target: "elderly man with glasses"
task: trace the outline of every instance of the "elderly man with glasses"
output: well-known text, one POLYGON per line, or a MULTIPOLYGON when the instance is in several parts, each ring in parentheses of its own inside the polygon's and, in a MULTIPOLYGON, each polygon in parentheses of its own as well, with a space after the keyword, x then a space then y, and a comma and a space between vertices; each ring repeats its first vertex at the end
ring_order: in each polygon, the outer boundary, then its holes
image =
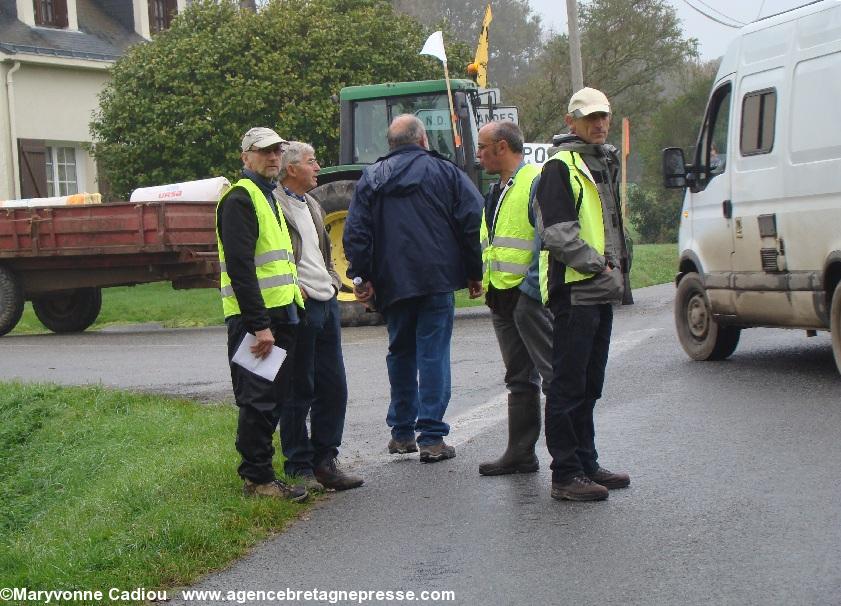
POLYGON ((280 169, 281 152, 287 142, 270 128, 256 127, 246 131, 241 143, 242 177, 223 196, 217 207, 217 239, 221 269, 221 292, 228 335, 228 352, 234 394, 239 410, 236 447, 242 458, 238 471, 244 482, 244 494, 251 496, 265 496, 298 501, 306 499, 308 494, 304 487, 288 485, 276 478, 272 464, 274 452, 272 438, 284 407, 290 404, 299 311, 304 306, 295 266, 290 235, 284 216, 273 195, 280 169), (255 357, 265 359, 276 345, 287 353, 274 380, 267 380, 233 361, 235 354, 249 334, 255 338, 249 353, 255 357))

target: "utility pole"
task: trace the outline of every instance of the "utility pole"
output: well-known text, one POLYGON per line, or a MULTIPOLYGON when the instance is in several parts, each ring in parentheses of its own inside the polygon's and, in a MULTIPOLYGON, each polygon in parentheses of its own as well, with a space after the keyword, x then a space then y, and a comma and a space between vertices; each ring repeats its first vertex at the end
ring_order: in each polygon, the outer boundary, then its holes
POLYGON ((576 0, 567 0, 568 26, 568 34, 570 50, 571 77, 573 94, 584 87, 583 78, 583 72, 580 41, 578 27, 578 9, 576 0))

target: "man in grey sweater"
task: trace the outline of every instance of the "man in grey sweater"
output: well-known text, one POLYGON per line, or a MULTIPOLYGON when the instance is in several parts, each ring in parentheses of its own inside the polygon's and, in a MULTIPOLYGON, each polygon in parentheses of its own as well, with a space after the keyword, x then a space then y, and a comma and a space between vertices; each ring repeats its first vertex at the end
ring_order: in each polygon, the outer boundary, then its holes
POLYGON ((285 149, 280 161, 280 186, 273 192, 281 206, 289 228, 299 282, 305 301, 305 315, 297 333, 292 402, 283 411, 280 421, 281 445, 286 458, 285 471, 288 476, 297 476, 310 488, 322 487, 338 490, 355 488, 363 484, 363 478, 342 470, 337 461, 343 431, 348 395, 341 343, 340 314, 337 298, 340 280, 333 268, 330 241, 324 226, 324 211, 308 191, 315 187, 320 169, 313 148, 304 142, 292 141, 285 149), (310 417, 310 430, 308 434, 306 420, 308 413, 310 417))

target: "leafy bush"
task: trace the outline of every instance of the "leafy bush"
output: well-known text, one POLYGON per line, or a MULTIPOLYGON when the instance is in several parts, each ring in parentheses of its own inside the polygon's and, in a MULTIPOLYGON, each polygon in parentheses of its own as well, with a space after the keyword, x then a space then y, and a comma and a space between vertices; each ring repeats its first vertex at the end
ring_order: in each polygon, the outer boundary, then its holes
POLYGON ((628 184, 628 205, 631 222, 638 233, 642 242, 647 243, 667 243, 676 242, 682 201, 682 196, 674 192, 664 191, 653 192, 645 189, 636 184, 628 184))
MULTIPOLYGON (((136 187, 222 175, 234 178, 240 165, 238 142, 247 128, 259 125, 275 128, 284 138, 310 141, 326 166, 337 160, 339 107, 331 98, 344 86, 383 82, 442 78, 441 62, 418 54, 429 32, 406 15, 396 14, 387 0, 271 0, 256 13, 240 9, 234 0, 194 0, 168 30, 156 35, 151 42, 134 46, 113 68, 112 79, 100 95, 100 108, 91 125, 95 156, 116 197, 123 197, 136 187)), ((452 44, 447 49, 450 66, 467 66, 470 51, 462 44, 452 44)))

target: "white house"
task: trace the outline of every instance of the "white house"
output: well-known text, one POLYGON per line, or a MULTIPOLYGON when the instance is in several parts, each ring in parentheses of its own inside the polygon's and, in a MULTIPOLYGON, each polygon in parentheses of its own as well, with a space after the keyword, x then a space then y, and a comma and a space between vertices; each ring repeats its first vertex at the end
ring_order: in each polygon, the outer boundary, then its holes
POLYGON ((156 32, 168 27, 175 14, 184 9, 189 0, 0 0, 0 200, 101 191, 95 163, 84 147, 90 141, 89 124, 98 105, 98 94, 109 77, 109 71, 115 60, 130 46, 148 39, 156 32))

